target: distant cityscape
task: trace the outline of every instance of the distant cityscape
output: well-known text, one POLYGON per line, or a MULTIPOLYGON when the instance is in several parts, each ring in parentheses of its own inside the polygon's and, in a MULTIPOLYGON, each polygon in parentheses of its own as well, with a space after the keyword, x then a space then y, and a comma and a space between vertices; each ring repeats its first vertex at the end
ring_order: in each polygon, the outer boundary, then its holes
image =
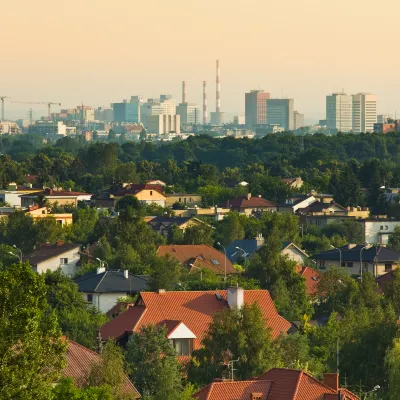
POLYGON ((0 126, 0 134, 9 134, 34 133, 45 135, 75 136, 82 135, 89 141, 109 134, 111 129, 117 136, 124 135, 130 140, 141 140, 145 134, 145 140, 172 140, 176 138, 184 139, 192 134, 207 133, 217 137, 231 136, 236 137, 261 137, 267 134, 291 131, 299 134, 316 133, 334 134, 338 132, 349 133, 386 133, 400 130, 400 121, 387 114, 377 115, 377 99, 375 94, 367 93, 348 94, 343 92, 326 95, 326 117, 315 124, 305 125, 305 115, 296 109, 294 98, 273 98, 270 93, 261 89, 251 90, 245 94, 245 109, 243 114, 237 114, 230 121, 226 120, 221 104, 221 77, 219 59, 216 64, 215 99, 215 111, 209 112, 208 105, 208 84, 203 80, 203 106, 188 101, 186 82, 182 81, 182 97, 179 103, 169 94, 162 94, 157 98, 145 98, 138 95, 110 104, 110 108, 96 107, 82 104, 68 109, 61 108, 60 112, 51 112, 51 106, 61 106, 61 103, 47 102, 31 102, 15 101, 7 96, 0 96, 2 110, 0 126), (7 119, 7 107, 9 103, 46 105, 48 110, 47 116, 36 119, 31 107, 26 118, 13 121, 7 119))

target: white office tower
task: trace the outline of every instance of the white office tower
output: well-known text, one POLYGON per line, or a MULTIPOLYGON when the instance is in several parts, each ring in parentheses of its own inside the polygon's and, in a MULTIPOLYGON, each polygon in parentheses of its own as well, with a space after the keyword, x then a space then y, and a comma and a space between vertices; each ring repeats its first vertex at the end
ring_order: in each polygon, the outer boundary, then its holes
POLYGON ((294 111, 294 130, 300 129, 304 127, 305 125, 304 118, 304 114, 299 113, 298 111, 294 111))
POLYGON ((365 133, 374 131, 374 125, 377 121, 377 110, 376 95, 372 94, 360 93, 353 95, 352 114, 353 133, 365 133))
POLYGON ((222 125, 224 122, 224 114, 221 110, 220 89, 220 71, 219 60, 217 60, 216 63, 216 111, 210 113, 210 118, 212 126, 213 125, 222 125))
POLYGON ((170 95, 161 95, 159 99, 148 99, 141 107, 140 121, 147 129, 148 125, 148 120, 150 116, 159 115, 176 115, 176 103, 175 99, 172 99, 170 95))
POLYGON ((180 120, 181 124, 186 124, 197 125, 200 120, 200 108, 196 104, 187 102, 186 89, 186 83, 184 80, 182 83, 182 102, 176 108, 176 114, 180 116, 180 120))
POLYGON ((152 115, 148 117, 148 124, 147 128, 149 133, 155 133, 159 135, 173 133, 180 134, 180 115, 172 115, 160 114, 158 115, 152 115))
POLYGON ((326 96, 326 111, 327 129, 334 131, 347 132, 352 131, 352 126, 353 124, 352 117, 353 96, 342 93, 334 93, 331 95, 326 96))

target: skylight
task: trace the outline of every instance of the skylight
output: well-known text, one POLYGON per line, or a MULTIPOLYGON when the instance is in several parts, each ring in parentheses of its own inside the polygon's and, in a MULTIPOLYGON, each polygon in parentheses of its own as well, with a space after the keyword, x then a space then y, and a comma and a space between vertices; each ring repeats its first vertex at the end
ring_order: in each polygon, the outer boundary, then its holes
POLYGON ((215 259, 211 259, 211 262, 215 265, 219 265, 219 261, 215 259))

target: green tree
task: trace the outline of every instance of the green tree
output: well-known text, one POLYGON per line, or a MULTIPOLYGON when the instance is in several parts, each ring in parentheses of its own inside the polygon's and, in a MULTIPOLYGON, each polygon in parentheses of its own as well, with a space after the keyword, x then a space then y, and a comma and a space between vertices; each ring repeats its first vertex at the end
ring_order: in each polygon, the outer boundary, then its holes
POLYGON ((89 207, 75 209, 76 210, 73 215, 73 223, 70 229, 69 235, 69 239, 74 242, 83 244, 87 244, 92 241, 96 240, 95 229, 96 225, 99 219, 98 213, 96 209, 89 207))
POLYGON ((258 305, 255 303, 251 305, 245 305, 239 309, 228 309, 215 314, 202 343, 203 347, 193 353, 193 359, 188 368, 189 380, 201 385, 210 383, 215 378, 221 378, 230 371, 223 364, 232 359, 240 359, 235 365, 235 379, 244 380, 250 377, 259 375, 278 363, 276 350, 272 339, 271 332, 266 326, 266 322, 258 305))
POLYGON ((46 299, 46 289, 43 277, 33 272, 28 264, 15 264, 10 266, 5 270, 0 270, 0 398, 6 400, 30 400, 34 399, 41 400, 51 399, 52 384, 57 380, 64 364, 63 356, 65 349, 55 314, 49 311, 46 299))
POLYGON ((110 387, 105 385, 100 387, 96 387, 80 388, 75 386, 71 378, 61 378, 57 385, 53 388, 52 393, 52 400, 116 400, 112 395, 112 391, 110 387))
POLYGON ((184 241, 183 239, 184 244, 193 244, 191 245, 203 244, 212 245, 214 241, 212 236, 213 234, 213 228, 208 225, 203 224, 196 225, 190 226, 185 229, 184 236, 184 241))
POLYGON ((176 289, 179 282, 184 279, 187 274, 187 270, 174 258, 169 255, 164 256, 166 257, 155 257, 152 263, 152 268, 150 274, 150 278, 149 285, 151 290, 155 291, 159 289, 172 290, 176 289))
POLYGON ((350 163, 349 165, 344 166, 338 177, 335 185, 334 196, 335 201, 341 205, 346 207, 349 206, 357 206, 361 204, 362 200, 360 185, 360 183, 350 163))
POLYGON ((167 241, 168 244, 182 244, 184 241, 184 234, 183 230, 179 228, 176 224, 173 224, 170 228, 168 232, 167 241))
POLYGON ((340 222, 334 222, 326 226, 323 230, 323 232, 327 237, 332 238, 336 234, 347 239, 348 242, 351 243, 358 244, 363 242, 363 230, 362 225, 355 220, 351 219, 347 219, 340 222))
POLYGON ((225 245, 229 244, 236 240, 244 239, 245 235, 245 230, 241 220, 241 216, 235 212, 229 212, 220 223, 218 227, 218 235, 221 239, 221 242, 225 245))
POLYGON ((47 300, 50 307, 56 314, 58 321, 63 332, 69 338, 88 348, 93 348, 97 337, 98 330, 107 320, 106 316, 99 312, 85 301, 82 295, 78 290, 76 283, 62 273, 60 269, 54 272, 48 271, 43 275, 45 284, 47 289, 47 300))
POLYGON ((389 247, 395 251, 400 251, 400 226, 398 225, 397 225, 394 230, 393 235, 392 233, 389 237, 389 241, 388 243, 389 247))
POLYGON ((37 233, 36 236, 36 244, 49 243, 54 244, 59 240, 63 238, 63 230, 61 225, 57 223, 55 217, 51 216, 46 216, 45 218, 41 218, 35 222, 35 229, 37 233))
POLYGON ((165 327, 160 326, 148 325, 141 328, 139 332, 135 332, 127 345, 126 360, 130 369, 130 377, 135 386, 146 399, 157 400, 181 400, 181 395, 184 390, 182 383, 182 377, 175 350, 167 337, 167 331, 165 327))
POLYGON ((393 341, 392 347, 388 349, 385 359, 385 363, 388 375, 388 400, 397 400, 400 392, 400 339, 396 337, 393 341))

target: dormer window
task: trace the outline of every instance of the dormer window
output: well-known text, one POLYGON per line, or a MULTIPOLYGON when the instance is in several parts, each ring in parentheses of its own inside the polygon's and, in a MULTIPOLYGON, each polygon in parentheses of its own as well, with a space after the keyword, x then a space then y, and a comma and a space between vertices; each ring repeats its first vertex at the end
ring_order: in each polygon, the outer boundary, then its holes
POLYGON ((180 356, 190 356, 193 350, 193 339, 172 339, 172 344, 175 349, 177 355, 180 356))

